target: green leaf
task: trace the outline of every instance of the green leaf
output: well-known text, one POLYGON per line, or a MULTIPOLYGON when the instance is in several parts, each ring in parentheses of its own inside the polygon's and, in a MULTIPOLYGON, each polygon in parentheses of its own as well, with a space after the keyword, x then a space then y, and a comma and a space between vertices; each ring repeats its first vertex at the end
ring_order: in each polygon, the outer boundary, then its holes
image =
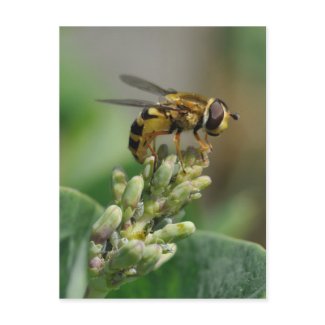
POLYGON ((87 265, 89 238, 92 225, 104 211, 104 208, 87 196, 73 189, 61 187, 60 192, 60 298, 82 298, 87 286, 87 265))
MULTIPOLYGON (((157 270, 131 283, 122 286, 119 290, 110 292, 107 298, 264 298, 266 293, 265 282, 266 265, 265 251, 262 247, 256 244, 205 231, 197 231, 194 235, 178 243, 178 250, 173 259, 157 270)), ((60 298, 82 298, 87 287, 87 266, 88 244, 92 225, 104 211, 103 207, 87 196, 75 190, 67 188, 61 188, 60 197, 60 298)))
POLYGON ((130 284, 123 286, 118 290, 110 292, 108 298, 265 298, 266 292, 266 257, 265 250, 260 246, 250 242, 239 240, 205 231, 197 231, 194 235, 178 243, 178 249, 174 258, 156 271, 130 284))

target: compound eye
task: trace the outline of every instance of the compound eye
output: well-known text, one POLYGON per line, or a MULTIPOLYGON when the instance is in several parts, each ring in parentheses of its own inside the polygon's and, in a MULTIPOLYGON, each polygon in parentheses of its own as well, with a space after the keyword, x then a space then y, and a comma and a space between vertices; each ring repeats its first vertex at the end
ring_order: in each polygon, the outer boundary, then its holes
POLYGON ((224 110, 219 100, 215 100, 211 105, 209 109, 209 116, 207 121, 205 127, 207 130, 212 130, 217 129, 223 120, 224 116, 224 110))

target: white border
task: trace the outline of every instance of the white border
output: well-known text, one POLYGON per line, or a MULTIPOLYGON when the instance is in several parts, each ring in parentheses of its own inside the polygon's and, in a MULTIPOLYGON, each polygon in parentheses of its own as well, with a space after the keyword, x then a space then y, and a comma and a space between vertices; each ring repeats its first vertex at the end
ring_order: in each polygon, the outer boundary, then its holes
POLYGON ((211 1, 189 2, 164 0, 163 2, 143 1, 72 1, 68 2, 18 1, 1 6, 1 64, 2 92, 1 137, 2 233, 2 257, 1 269, 3 306, 1 315, 2 323, 25 323, 41 324, 49 322, 64 324, 125 323, 140 324, 153 322, 157 324, 175 323, 264 324, 303 322, 312 324, 324 322, 323 304, 324 280, 324 245, 322 240, 324 229, 323 195, 324 173, 323 143, 324 105, 323 95, 324 84, 323 13, 320 6, 321 2, 283 1, 278 3, 258 1, 211 1), (222 300, 200 301, 196 300, 174 301, 59 301, 58 294, 58 164, 59 141, 58 130, 58 34, 60 25, 102 26, 113 25, 202 25, 267 25, 267 85, 267 120, 268 272, 268 299, 264 301, 222 300))

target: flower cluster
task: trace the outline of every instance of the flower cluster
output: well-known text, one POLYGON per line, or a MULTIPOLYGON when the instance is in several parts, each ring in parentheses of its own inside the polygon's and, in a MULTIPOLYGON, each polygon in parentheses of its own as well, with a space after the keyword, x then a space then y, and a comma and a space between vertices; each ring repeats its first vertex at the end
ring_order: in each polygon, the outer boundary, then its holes
POLYGON ((185 214, 184 206, 190 202, 201 197, 200 191, 210 185, 211 179, 207 176, 201 176, 203 170, 208 164, 208 160, 203 158, 195 148, 189 147, 183 154, 183 167, 175 155, 168 155, 167 145, 161 145, 158 151, 158 161, 152 156, 147 158, 144 164, 142 174, 128 180, 127 176, 121 168, 115 168, 112 173, 112 188, 114 196, 115 204, 109 206, 104 213, 93 226, 90 244, 89 261, 89 273, 90 281, 86 297, 104 297, 109 291, 146 274, 158 268, 175 254, 177 246, 175 242, 192 234, 195 230, 195 225, 190 221, 181 222, 185 214))

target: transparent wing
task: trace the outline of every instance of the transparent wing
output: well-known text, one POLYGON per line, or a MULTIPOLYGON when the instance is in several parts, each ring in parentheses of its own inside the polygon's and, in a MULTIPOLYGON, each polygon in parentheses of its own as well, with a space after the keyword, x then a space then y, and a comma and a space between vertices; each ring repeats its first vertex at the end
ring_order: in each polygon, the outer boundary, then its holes
POLYGON ((178 91, 171 89, 164 89, 151 82, 145 80, 138 77, 133 76, 129 75, 121 75, 120 77, 123 82, 131 86, 150 93, 157 95, 162 95, 164 96, 172 93, 176 93, 178 91))
POLYGON ((97 102, 126 106, 141 107, 141 108, 152 107, 162 110, 167 110, 171 111, 171 110, 185 113, 189 110, 186 108, 182 108, 164 105, 164 104, 155 103, 150 101, 133 99, 98 99, 97 102))
POLYGON ((108 103, 113 104, 127 106, 142 107, 146 107, 158 105, 155 103, 150 101, 133 99, 99 99, 95 101, 104 103, 108 103))

